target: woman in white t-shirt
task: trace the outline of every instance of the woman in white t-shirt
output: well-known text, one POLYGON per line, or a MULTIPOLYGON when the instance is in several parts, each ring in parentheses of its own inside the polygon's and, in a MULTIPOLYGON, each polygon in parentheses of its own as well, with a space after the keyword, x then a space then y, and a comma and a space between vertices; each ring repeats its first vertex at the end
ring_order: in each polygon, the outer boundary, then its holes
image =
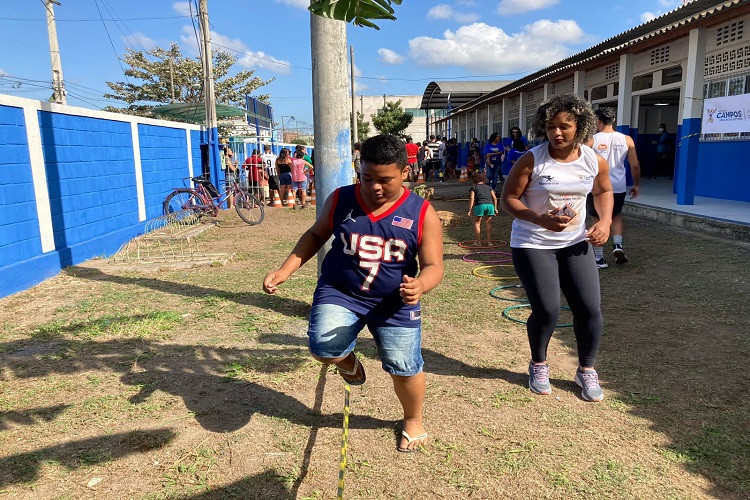
POLYGON ((602 329, 599 278, 591 245, 602 245, 607 241, 612 217, 602 219, 586 230, 586 197, 589 192, 593 193, 595 207, 600 214, 610 214, 613 206, 612 188, 606 161, 582 143, 595 127, 594 114, 589 104, 575 94, 563 94, 543 103, 536 112, 533 129, 537 136, 546 136, 547 141, 533 148, 519 158, 507 178, 501 197, 502 208, 515 218, 512 226, 511 245, 514 266, 526 292, 532 311, 526 326, 532 355, 529 367, 529 388, 536 394, 550 394, 549 367, 546 363, 547 348, 559 314, 561 288, 572 311, 579 361, 574 381, 582 388, 582 397, 589 401, 601 401, 603 395, 594 366, 602 329))

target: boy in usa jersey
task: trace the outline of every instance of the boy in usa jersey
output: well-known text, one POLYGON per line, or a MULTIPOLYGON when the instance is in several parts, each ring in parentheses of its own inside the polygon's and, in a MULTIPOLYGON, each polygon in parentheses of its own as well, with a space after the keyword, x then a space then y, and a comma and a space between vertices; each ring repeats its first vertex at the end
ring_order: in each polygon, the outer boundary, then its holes
POLYGON ((404 412, 402 433, 397 446, 398 451, 413 452, 428 439, 422 421, 425 380, 421 350, 421 296, 438 285, 443 275, 442 228, 436 212, 428 202, 401 185, 409 176, 405 143, 392 135, 377 135, 362 143, 360 183, 339 188, 326 201, 313 226, 305 232, 281 267, 266 276, 263 286, 267 293, 276 293, 279 285, 317 253, 332 236, 332 247, 324 259, 311 310, 308 333, 311 355, 321 362, 335 365, 346 382, 353 385, 364 384, 366 377, 364 368, 353 351, 358 335, 365 325, 373 335, 384 370, 391 375, 395 392, 404 412))

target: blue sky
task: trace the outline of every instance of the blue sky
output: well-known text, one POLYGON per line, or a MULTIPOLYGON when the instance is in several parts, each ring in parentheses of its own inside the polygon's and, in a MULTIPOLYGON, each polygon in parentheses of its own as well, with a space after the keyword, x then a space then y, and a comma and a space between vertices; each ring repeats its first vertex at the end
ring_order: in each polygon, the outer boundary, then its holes
MULTIPOLYGON (((381 31, 348 25, 348 42, 354 46, 358 93, 368 95, 395 94, 421 94, 429 81, 451 79, 516 79, 681 5, 681 0, 450 0, 443 3, 406 0, 396 8, 397 21, 380 21, 381 31)), ((96 109, 111 104, 101 96, 109 89, 104 82, 124 80, 118 57, 128 45, 137 49, 168 45, 171 40, 179 43, 185 53, 197 56, 195 38, 186 1, 152 0, 61 0, 62 7, 56 7, 57 27, 64 77, 68 84, 69 104, 96 109)), ((259 77, 276 79, 261 91, 269 93, 277 122, 281 116, 293 116, 303 125, 312 123, 309 14, 305 9, 309 0, 208 0, 213 42, 239 58, 238 69, 254 69, 259 77)), ((39 99, 49 98, 50 60, 44 7, 40 1, 4 0, 0 21, 0 93, 39 99)))

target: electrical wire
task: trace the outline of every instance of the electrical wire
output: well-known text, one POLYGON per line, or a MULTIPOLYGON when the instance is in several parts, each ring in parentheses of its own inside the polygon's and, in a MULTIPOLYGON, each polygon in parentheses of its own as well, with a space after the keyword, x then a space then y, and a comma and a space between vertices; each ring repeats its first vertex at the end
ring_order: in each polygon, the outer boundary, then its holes
MULTIPOLYGON (((180 15, 178 16, 148 17, 128 18, 120 20, 122 21, 133 21, 177 19, 191 17, 186 15, 180 15)), ((55 18, 55 22, 100 22, 102 18, 90 18, 68 19, 55 18)), ((46 19, 36 18, 22 18, 0 17, 0 21, 18 21, 41 22, 46 22, 46 19)), ((106 21, 115 21, 115 19, 103 19, 106 21)))
POLYGON ((105 22, 103 17, 97 0, 93 0, 95 4, 103 25, 106 33, 116 57, 118 64, 121 68, 127 82, 130 84, 129 78, 125 72, 124 67, 123 67, 119 56, 112 40, 105 22))

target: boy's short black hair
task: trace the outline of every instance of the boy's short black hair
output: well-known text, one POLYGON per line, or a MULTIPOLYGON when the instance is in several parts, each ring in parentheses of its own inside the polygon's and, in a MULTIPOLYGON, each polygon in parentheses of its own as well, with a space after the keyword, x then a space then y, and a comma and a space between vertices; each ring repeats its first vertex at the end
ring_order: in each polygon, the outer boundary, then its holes
POLYGON ((397 164, 402 171, 407 166, 407 156, 405 143, 395 136, 387 134, 381 134, 369 138, 362 143, 361 156, 361 161, 367 163, 378 165, 382 165, 397 164))
POLYGON ((605 125, 609 125, 613 123, 616 119, 616 112, 614 108, 610 107, 601 107, 594 110, 595 117, 599 120, 605 125))

